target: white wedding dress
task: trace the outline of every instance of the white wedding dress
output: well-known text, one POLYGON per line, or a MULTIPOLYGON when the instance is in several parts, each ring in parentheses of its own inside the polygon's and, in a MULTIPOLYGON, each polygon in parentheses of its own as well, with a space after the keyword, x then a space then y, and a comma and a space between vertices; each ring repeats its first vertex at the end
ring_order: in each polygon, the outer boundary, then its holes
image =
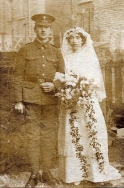
POLYGON ((99 104, 99 101, 105 97, 104 87, 102 86, 101 75, 99 64, 93 62, 98 61, 95 56, 92 60, 92 64, 90 63, 89 58, 84 55, 86 54, 82 52, 72 53, 64 57, 65 61, 65 65, 66 71, 72 70, 79 75, 87 77, 93 77, 95 81, 101 88, 101 93, 97 93, 93 95, 94 104, 95 116, 97 120, 96 125, 97 135, 97 139, 101 147, 101 151, 103 154, 105 164, 103 172, 100 172, 97 160, 93 149, 90 145, 90 141, 88 136, 87 123, 84 110, 82 107, 77 107, 77 111, 78 121, 74 123, 78 128, 81 136, 80 140, 80 144, 84 147, 83 153, 86 157, 86 159, 89 165, 88 170, 88 177, 86 178, 83 177, 83 171, 79 169, 81 169, 81 164, 79 160, 76 156, 75 146, 72 142, 72 137, 70 134, 70 124, 69 122, 71 109, 65 109, 61 107, 59 119, 58 145, 59 161, 59 177, 63 182, 68 183, 76 182, 86 180, 93 182, 102 182, 106 181, 119 179, 121 176, 117 170, 109 164, 108 153, 108 139, 106 126, 103 114, 99 104))

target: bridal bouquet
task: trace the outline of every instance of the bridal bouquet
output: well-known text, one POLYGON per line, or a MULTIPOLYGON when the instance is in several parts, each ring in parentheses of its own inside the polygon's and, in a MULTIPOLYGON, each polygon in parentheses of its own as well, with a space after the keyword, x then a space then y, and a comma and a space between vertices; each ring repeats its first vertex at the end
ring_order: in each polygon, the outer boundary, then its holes
POLYGON ((93 78, 88 78, 85 76, 80 76, 73 72, 74 71, 69 71, 65 73, 65 74, 57 72, 54 78, 54 83, 56 90, 55 96, 56 96, 60 99, 62 107, 63 106, 67 109, 71 109, 69 122, 71 126, 71 130, 70 133, 72 137, 72 143, 74 143, 76 150, 76 154, 77 158, 79 158, 81 164, 81 168, 83 172, 83 177, 87 177, 88 175, 88 167, 89 165, 86 158, 83 154, 83 147, 80 143, 80 137, 81 137, 79 133, 78 127, 75 126, 75 122, 78 122, 77 111, 77 107, 79 106, 83 107, 84 110, 87 123, 86 125, 88 132, 90 141, 90 145, 91 145, 95 153, 96 158, 98 162, 100 171, 101 173, 104 169, 104 158, 100 148, 101 146, 98 141, 97 136, 96 124, 97 120, 95 116, 94 99, 94 95, 98 92, 99 88, 97 84, 93 78))
POLYGON ((72 108, 75 106, 79 106, 83 105, 84 106, 88 101, 91 97, 96 89, 98 89, 98 88, 93 78, 87 78, 84 76, 80 76, 71 71, 69 71, 65 74, 57 72, 54 78, 54 82, 53 80, 56 89, 56 93, 55 96, 56 96, 60 99, 61 103, 64 107, 68 109, 68 108, 72 108))

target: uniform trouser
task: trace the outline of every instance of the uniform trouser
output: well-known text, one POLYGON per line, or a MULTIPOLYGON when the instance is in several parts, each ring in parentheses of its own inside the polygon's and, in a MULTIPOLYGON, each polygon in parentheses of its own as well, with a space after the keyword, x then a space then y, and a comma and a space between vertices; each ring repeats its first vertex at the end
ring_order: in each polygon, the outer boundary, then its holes
POLYGON ((44 172, 48 172, 50 170, 51 166, 52 158, 54 158, 56 157, 57 149, 57 139, 58 127, 57 106, 55 105, 43 105, 27 104, 26 107, 27 112, 26 121, 26 125, 25 125, 27 128, 26 132, 27 142, 27 152, 29 160, 32 170, 32 172, 38 172, 40 169, 44 171, 44 172))

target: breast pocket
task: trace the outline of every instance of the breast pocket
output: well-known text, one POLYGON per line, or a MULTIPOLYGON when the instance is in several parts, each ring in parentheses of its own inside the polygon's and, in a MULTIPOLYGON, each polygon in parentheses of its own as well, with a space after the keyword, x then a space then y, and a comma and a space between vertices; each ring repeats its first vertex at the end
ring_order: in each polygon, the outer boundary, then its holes
POLYGON ((46 61, 47 67, 46 66, 47 71, 47 76, 48 74, 47 79, 49 81, 53 81, 56 71, 57 73, 59 59, 58 58, 54 58, 48 57, 46 58, 47 62, 46 61))
POLYGON ((59 67, 58 66, 59 59, 58 58, 54 58, 48 57, 45 59, 55 68, 59 67))
POLYGON ((41 60, 39 56, 26 56, 26 69, 25 67, 26 71, 25 69, 26 75, 28 78, 31 77, 32 77, 32 78, 37 76, 38 74, 39 76, 40 70, 40 64, 41 60))

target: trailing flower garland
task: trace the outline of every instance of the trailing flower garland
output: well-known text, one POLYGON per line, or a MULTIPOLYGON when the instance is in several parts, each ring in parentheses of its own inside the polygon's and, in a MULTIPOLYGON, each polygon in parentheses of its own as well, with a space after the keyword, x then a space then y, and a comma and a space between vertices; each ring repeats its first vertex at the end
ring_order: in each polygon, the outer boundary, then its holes
POLYGON ((83 177, 88 177, 88 168, 89 164, 87 162, 86 158, 82 153, 84 148, 83 147, 80 143, 80 137, 81 137, 79 133, 78 127, 77 127, 74 125, 77 120, 77 111, 75 110, 76 111, 71 111, 70 115, 71 117, 71 119, 69 119, 69 122, 71 126, 71 130, 70 133, 72 137, 72 142, 75 146, 76 150, 76 156, 80 161, 81 165, 81 169, 83 172, 83 177))
POLYGON ((95 117, 94 102, 92 99, 92 94, 96 91, 98 90, 97 84, 95 83, 93 78, 80 77, 71 71, 71 72, 66 73, 65 75, 61 73, 56 73, 54 80, 54 83, 56 87, 56 92, 55 96, 59 96, 58 97, 61 101, 62 106, 64 106, 66 110, 67 109, 71 109, 70 117, 69 122, 71 126, 71 130, 70 133, 72 137, 72 142, 75 146, 76 153, 76 157, 80 160, 81 165, 81 169, 83 173, 83 177, 88 177, 88 167, 90 166, 87 162, 86 158, 83 154, 83 147, 80 143, 80 137, 81 137, 79 133, 78 127, 75 126, 75 122, 78 121, 77 116, 77 112, 76 107, 78 106, 82 106, 85 112, 85 116, 87 123, 86 127, 87 127, 88 132, 90 141, 90 144, 94 150, 95 154, 99 167, 100 172, 103 172, 104 168, 104 158, 100 148, 101 146, 98 141, 97 138, 97 134, 95 122, 96 124, 97 120, 95 117))
POLYGON ((86 126, 88 130, 90 141, 90 145, 95 149, 95 153, 97 161, 99 166, 100 172, 103 172, 104 170, 104 162, 105 164, 104 160, 103 153, 102 153, 100 148, 101 146, 98 141, 97 138, 97 134, 98 132, 96 131, 96 127, 95 123, 97 122, 96 118, 94 117, 95 113, 93 104, 94 102, 90 97, 86 97, 89 99, 87 99, 88 101, 88 105, 85 105, 85 110, 86 108, 85 112, 86 112, 85 114, 87 122, 87 126, 86 126))

